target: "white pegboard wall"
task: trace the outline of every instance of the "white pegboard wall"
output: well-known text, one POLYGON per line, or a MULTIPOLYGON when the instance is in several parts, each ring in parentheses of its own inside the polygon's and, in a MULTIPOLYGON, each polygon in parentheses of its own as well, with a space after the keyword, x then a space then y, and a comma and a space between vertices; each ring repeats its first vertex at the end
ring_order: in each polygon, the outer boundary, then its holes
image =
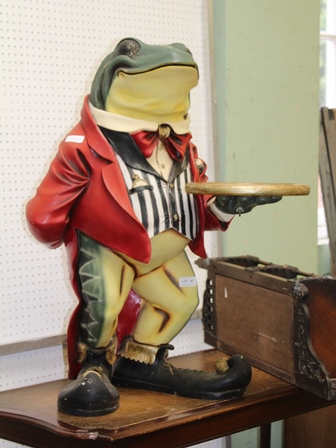
POLYGON ((14 382, 16 388, 26 387, 34 384, 45 383, 66 377, 67 371, 67 363, 65 349, 60 345, 46 349, 30 351, 19 354, 6 355, 0 358, 1 373, 0 386, 0 390, 4 390, 11 389, 14 382))
POLYGON ((206 1, 186 0, 181 1, 129 0, 116 1, 102 0, 61 1, 41 0, 2 0, 1 5, 2 52, 3 56, 1 100, 1 148, 2 188, 1 203, 2 217, 0 241, 1 249, 1 299, 2 320, 0 328, 0 344, 64 333, 71 310, 76 304, 67 279, 67 269, 63 249, 51 251, 36 242, 30 235, 25 222, 25 204, 42 178, 57 148, 59 142, 70 128, 78 121, 84 95, 89 92, 92 78, 101 60, 114 46, 119 39, 128 36, 135 36, 149 43, 167 43, 181 41, 191 49, 200 68, 200 84, 192 93, 191 104, 192 128, 195 142, 212 169, 211 107, 209 93, 209 80, 208 39, 206 1))
MULTIPOLYGON (((212 156, 210 78, 206 0, 113 0, 2 0, 0 6, 2 63, 0 156, 1 175, 1 222, 0 245, 1 287, 0 304, 1 310, 0 345, 61 334, 65 332, 69 316, 76 303, 68 280, 64 249, 50 251, 35 241, 27 230, 25 218, 25 204, 42 178, 61 140, 69 129, 78 121, 84 95, 89 92, 93 76, 101 61, 119 39, 129 36, 137 37, 148 43, 166 44, 179 41, 187 45, 193 53, 200 69, 200 84, 191 94, 191 111, 193 140, 198 146, 201 156, 208 161, 210 178, 214 171, 212 156)), ((0 357, 0 390, 59 379, 66 375, 66 364, 61 346, 0 357)), ((177 337, 175 355, 203 348, 199 324, 193 322, 177 337), (197 337, 190 335, 190 331, 199 333, 197 337)), ((0 446, 9 447, 20 446, 0 440, 0 446)))

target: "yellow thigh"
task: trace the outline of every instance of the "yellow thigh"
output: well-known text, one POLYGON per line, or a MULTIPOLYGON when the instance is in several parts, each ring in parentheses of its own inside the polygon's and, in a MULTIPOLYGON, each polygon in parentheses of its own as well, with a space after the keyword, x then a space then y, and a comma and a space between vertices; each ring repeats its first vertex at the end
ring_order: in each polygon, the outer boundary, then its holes
POLYGON ((166 263, 149 273, 136 278, 133 284, 133 288, 145 301, 136 325, 133 336, 137 342, 154 345, 158 345, 170 342, 172 338, 178 334, 188 321, 199 302, 198 293, 195 276, 187 256, 183 251, 166 263))
POLYGON ((106 304, 100 341, 99 342, 99 346, 105 346, 108 339, 108 342, 115 333, 117 322, 117 318, 126 300, 132 285, 134 277, 134 270, 114 253, 102 247, 101 254, 102 259, 103 275, 106 294, 106 304))

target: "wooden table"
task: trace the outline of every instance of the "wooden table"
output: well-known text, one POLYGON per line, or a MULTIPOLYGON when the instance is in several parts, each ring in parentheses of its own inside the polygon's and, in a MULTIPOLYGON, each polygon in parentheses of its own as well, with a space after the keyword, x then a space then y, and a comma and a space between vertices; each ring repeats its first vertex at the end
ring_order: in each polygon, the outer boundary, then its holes
MULTIPOLYGON (((170 448, 175 447, 183 447, 235 433, 249 428, 262 426, 267 439, 268 423, 327 406, 334 403, 304 391, 258 369, 253 369, 253 378, 245 396, 235 401, 213 401, 183 398, 154 392, 120 389, 120 406, 118 411, 107 416, 85 418, 68 416, 57 412, 57 395, 69 380, 61 380, 0 393, 0 438, 35 447, 61 448, 150 447, 170 448)), ((224 354, 215 350, 212 350, 171 358, 173 365, 194 369, 212 370, 215 361, 224 354)))

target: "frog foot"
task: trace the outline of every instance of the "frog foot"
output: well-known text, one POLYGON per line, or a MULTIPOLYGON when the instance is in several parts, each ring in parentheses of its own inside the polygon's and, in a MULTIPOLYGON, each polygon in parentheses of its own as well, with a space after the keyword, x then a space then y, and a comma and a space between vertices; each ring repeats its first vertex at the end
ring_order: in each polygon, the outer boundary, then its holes
POLYGON ((115 386, 156 391, 176 395, 192 398, 214 400, 232 399, 240 397, 246 392, 246 388, 251 380, 251 367, 245 358, 240 355, 235 355, 226 360, 224 368, 217 365, 216 371, 210 372, 178 368, 171 364, 166 362, 167 354, 167 350, 174 348, 170 345, 163 345, 158 348, 154 361, 150 363, 147 363, 125 357, 121 354, 113 367, 112 382, 115 386))
POLYGON ((58 397, 58 411, 71 415, 87 417, 104 415, 117 411, 119 404, 119 394, 117 390, 110 382, 110 374, 108 365, 105 360, 106 356, 105 350, 89 350, 87 359, 78 375, 76 380, 67 385, 60 393, 58 397))

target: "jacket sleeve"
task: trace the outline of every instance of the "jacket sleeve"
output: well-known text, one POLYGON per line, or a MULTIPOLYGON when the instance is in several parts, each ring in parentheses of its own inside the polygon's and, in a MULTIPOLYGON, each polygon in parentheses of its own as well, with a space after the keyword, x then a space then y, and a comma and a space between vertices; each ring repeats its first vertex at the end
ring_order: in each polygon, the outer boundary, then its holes
MULTIPOLYGON (((209 195, 203 195, 201 203, 204 215, 204 230, 219 230, 224 231, 228 228, 232 218, 227 221, 218 218, 219 215, 212 212, 211 207, 213 196, 209 195)), ((195 165, 196 171, 196 175, 194 179, 197 182, 208 182, 207 167, 206 163, 202 160, 198 158, 198 152, 196 146, 192 144, 192 148, 193 162, 195 165)))
POLYGON ((68 143, 63 141, 56 156, 52 162, 48 171, 45 177, 38 188, 35 195, 28 203, 26 209, 26 214, 29 228, 34 237, 39 241, 51 248, 56 248, 63 243, 63 236, 69 222, 72 210, 80 196, 84 191, 89 181, 89 170, 87 167, 82 153, 74 143, 68 143))

